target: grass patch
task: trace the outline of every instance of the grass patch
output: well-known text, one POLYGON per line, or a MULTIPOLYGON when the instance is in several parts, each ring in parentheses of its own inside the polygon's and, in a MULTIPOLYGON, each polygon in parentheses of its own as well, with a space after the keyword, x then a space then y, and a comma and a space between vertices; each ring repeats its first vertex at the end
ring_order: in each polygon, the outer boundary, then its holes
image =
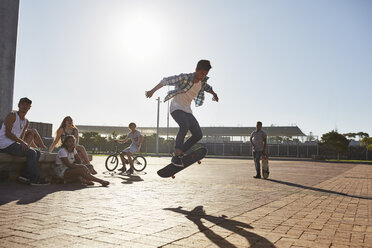
POLYGON ((334 162, 345 162, 360 163, 372 163, 372 161, 370 160, 345 160, 329 159, 325 159, 325 161, 334 162))

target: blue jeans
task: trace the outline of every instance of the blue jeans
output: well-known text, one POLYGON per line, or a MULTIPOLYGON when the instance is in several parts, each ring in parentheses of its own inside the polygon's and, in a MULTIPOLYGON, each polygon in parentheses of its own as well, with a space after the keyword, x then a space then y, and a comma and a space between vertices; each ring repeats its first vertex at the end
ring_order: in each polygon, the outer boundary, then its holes
POLYGON ((179 126, 179 130, 176 137, 176 141, 175 148, 180 150, 184 152, 186 152, 195 144, 202 138, 202 132, 198 122, 195 117, 191 114, 180 110, 177 110, 171 113, 171 114, 173 118, 177 123, 179 126), (185 143, 184 140, 186 135, 189 129, 192 135, 185 143))
POLYGON ((261 176, 261 168, 260 161, 263 151, 253 151, 253 157, 255 165, 257 176, 261 176))
POLYGON ((40 157, 40 153, 39 151, 32 148, 30 148, 26 151, 23 150, 21 144, 20 144, 16 142, 11 145, 3 149, 0 149, 1 152, 3 152, 16 156, 22 157, 26 157, 26 166, 22 169, 21 174, 22 177, 28 178, 31 182, 35 182, 38 180, 39 176, 38 165, 38 161, 40 157))

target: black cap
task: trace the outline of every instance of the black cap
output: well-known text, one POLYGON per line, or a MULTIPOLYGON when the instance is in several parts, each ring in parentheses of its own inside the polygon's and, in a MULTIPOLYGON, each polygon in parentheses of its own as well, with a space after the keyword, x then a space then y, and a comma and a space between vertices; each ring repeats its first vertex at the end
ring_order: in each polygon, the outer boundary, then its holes
POLYGON ((19 100, 19 104, 23 102, 27 103, 31 105, 32 103, 33 102, 29 99, 30 98, 24 97, 19 100))

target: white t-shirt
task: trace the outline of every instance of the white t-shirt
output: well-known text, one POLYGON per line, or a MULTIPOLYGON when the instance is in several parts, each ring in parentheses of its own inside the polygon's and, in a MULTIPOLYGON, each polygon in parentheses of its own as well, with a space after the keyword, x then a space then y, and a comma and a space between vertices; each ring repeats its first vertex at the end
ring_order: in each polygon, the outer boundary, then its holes
POLYGON ((131 146, 137 146, 138 148, 139 144, 140 139, 138 139, 142 136, 141 133, 137 130, 133 133, 134 132, 129 132, 126 138, 129 139, 131 139, 132 143, 131 142, 131 146))
POLYGON ((261 130, 257 132, 258 131, 253 131, 251 135, 252 139, 253 146, 252 147, 253 151, 263 151, 264 147, 264 139, 268 138, 267 137, 267 135, 261 128, 261 130))
POLYGON ((73 152, 68 152, 65 148, 61 148, 58 152, 56 158, 56 163, 57 165, 61 165, 64 164, 61 159, 61 158, 65 158, 67 157, 69 162, 72 163, 76 162, 75 161, 75 156, 77 153, 76 149, 74 148, 73 152))
MULTIPOLYGON (((18 112, 14 111, 12 112, 16 114, 16 119, 13 125, 11 132, 12 133, 19 138, 20 138, 21 135, 27 123, 27 119, 25 117, 23 120, 19 117, 18 112)), ((0 149, 4 149, 9 146, 16 142, 15 141, 10 139, 6 136, 6 128, 4 122, 0 130, 0 149)))
POLYGON ((194 84, 188 91, 184 93, 180 93, 173 97, 170 106, 170 113, 174 112, 176 110, 181 110, 187 113, 192 113, 191 106, 191 104, 192 100, 196 98, 199 93, 201 89, 202 84, 200 80, 198 83, 194 83, 194 84))

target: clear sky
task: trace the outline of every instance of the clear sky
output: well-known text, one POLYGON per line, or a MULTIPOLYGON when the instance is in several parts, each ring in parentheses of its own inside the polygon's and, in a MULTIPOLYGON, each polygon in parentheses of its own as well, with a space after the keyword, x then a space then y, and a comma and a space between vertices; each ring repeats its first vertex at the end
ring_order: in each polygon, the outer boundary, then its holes
MULTIPOLYGON (((372 135, 371 95, 372 87, 372 0, 317 0, 307 1, 285 0, 280 1, 212 0, 20 0, 20 7, 14 100, 14 109, 20 97, 27 96, 33 100, 33 106, 28 115, 30 121, 53 123, 54 131, 66 115, 71 115, 77 125, 114 125, 125 126, 133 120, 139 126, 156 126, 157 108, 156 97, 163 99, 168 91, 165 86, 150 99, 145 98, 145 92, 155 86, 163 77, 184 73, 193 72, 199 59, 209 59, 213 67, 209 73, 209 83, 220 98, 219 104, 211 101, 212 96, 207 94, 204 106, 192 109, 201 126, 254 126, 258 119, 265 125, 297 125, 307 134, 320 135, 335 129, 342 133, 364 131, 372 135)), ((168 103, 160 103, 160 126, 166 126, 168 103)), ((170 126, 177 125, 170 117, 170 126)))

